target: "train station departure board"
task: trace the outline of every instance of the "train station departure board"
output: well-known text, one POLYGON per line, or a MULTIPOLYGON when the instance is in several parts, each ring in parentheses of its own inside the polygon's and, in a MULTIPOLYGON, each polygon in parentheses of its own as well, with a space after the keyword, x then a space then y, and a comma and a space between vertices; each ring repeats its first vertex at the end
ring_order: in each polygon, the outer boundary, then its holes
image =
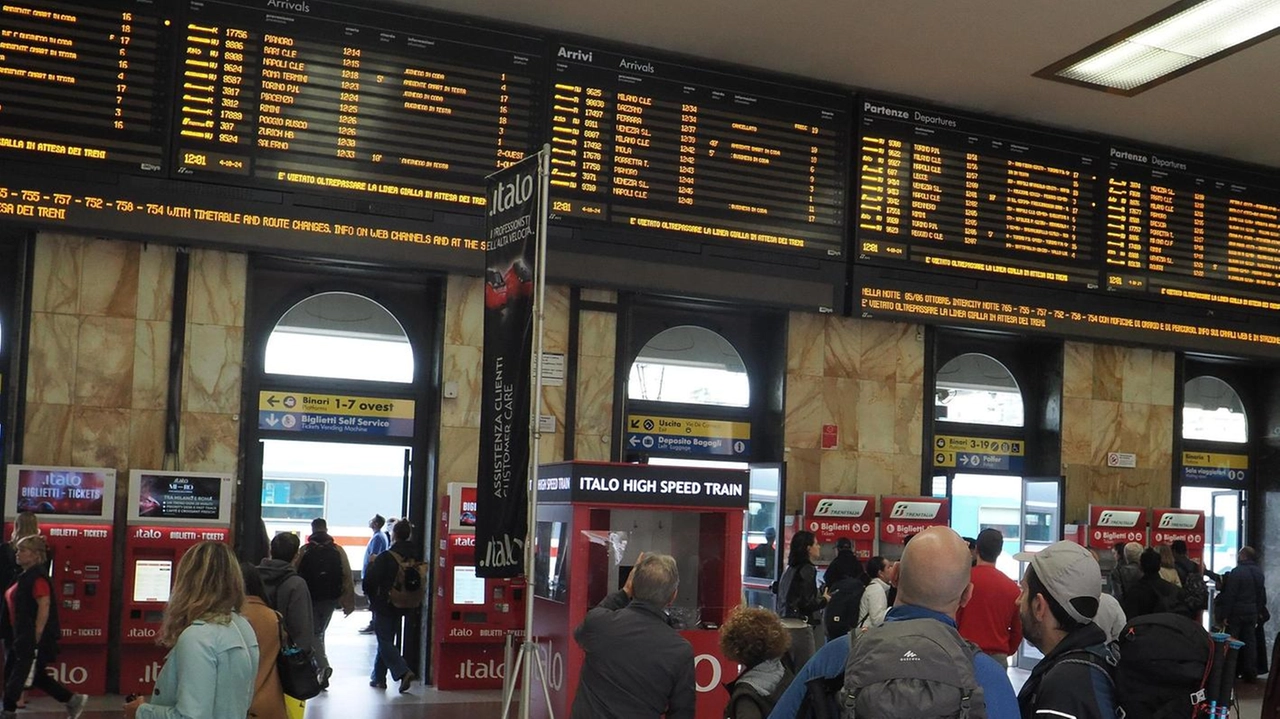
POLYGON ((848 119, 847 98, 598 48, 559 44, 556 48, 549 86, 552 210, 558 221, 602 222, 643 234, 727 241, 831 257, 844 255, 848 119))
POLYGON ((1138 292, 1187 301, 1269 311, 1280 310, 1280 184, 1251 170, 1214 165, 1160 150, 1114 145, 1109 147, 1105 204, 1106 287, 1113 290, 1138 292))
POLYGON ((924 265, 940 272, 1063 285, 1098 286, 1098 271, 1093 230, 1099 143, 1030 127, 868 98, 861 100, 857 157, 860 185, 856 205, 856 256, 860 262, 924 265))
POLYGON ((195 178, 221 177, 305 188, 346 190, 372 197, 438 201, 462 205, 483 204, 483 177, 520 160, 536 148, 542 46, 538 42, 501 33, 439 22, 418 21, 354 5, 308 0, 306 13, 282 13, 258 1, 191 0, 182 20, 178 98, 174 120, 177 173, 195 178))
POLYGON ((19 0, 0 4, 0 157, 28 159, 76 167, 149 174, 163 172, 165 161, 165 136, 168 126, 171 37, 170 27, 173 2, 156 0, 96 0, 85 2, 19 0))

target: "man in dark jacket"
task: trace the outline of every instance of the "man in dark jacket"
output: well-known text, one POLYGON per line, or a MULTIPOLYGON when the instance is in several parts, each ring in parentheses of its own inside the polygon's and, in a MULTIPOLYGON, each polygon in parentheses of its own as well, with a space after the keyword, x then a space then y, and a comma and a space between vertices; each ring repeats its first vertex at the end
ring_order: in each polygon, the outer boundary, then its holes
POLYGON ((298 535, 288 532, 281 532, 270 540, 270 557, 262 561, 258 566, 267 595, 268 604, 281 614, 285 629, 293 643, 305 651, 313 651, 314 635, 311 599, 306 583, 295 571, 293 563, 300 546, 298 535))
POLYGON ((670 555, 641 555, 622 590, 611 594, 589 612, 574 634, 586 657, 571 712, 571 719, 637 719, 664 716, 670 719, 694 719, 696 696, 693 649, 668 623, 664 609, 675 597, 679 580, 676 562, 670 555))
POLYGON ((1154 549, 1145 549, 1138 560, 1143 577, 1127 589, 1121 605, 1128 621, 1137 617, 1149 614, 1172 611, 1176 608, 1181 588, 1160 577, 1161 563, 1160 555, 1154 549))
POLYGON ((413 527, 409 520, 403 519, 395 524, 392 531, 393 542, 388 550, 379 554, 371 565, 365 585, 373 612, 373 621, 377 643, 377 652, 369 686, 385 689, 387 672, 399 683, 399 693, 406 693, 417 676, 409 667, 397 643, 405 610, 392 604, 391 593, 396 580, 400 561, 416 561, 419 556, 418 550, 410 543, 413 527))
POLYGON ((1237 675, 1249 683, 1256 682, 1258 671, 1258 651, 1256 642, 1257 626, 1267 605, 1264 577, 1257 563, 1257 553, 1252 547, 1246 546, 1239 549, 1237 566, 1225 575, 1223 590, 1217 601, 1217 613, 1219 620, 1225 623, 1227 633, 1246 644, 1239 652, 1237 675))
POLYGON ((1021 581, 1019 606, 1025 638, 1044 654, 1019 692, 1018 699, 1022 719, 1110 719, 1115 716, 1115 702, 1111 679, 1106 668, 1107 634, 1093 622, 1098 610, 1100 591, 1100 568, 1086 549, 1069 541, 1060 541, 1037 553, 1015 555, 1015 559, 1031 562, 1021 581))
POLYGON ((312 610, 315 659, 321 686, 327 689, 332 672, 325 648, 325 632, 337 608, 341 606, 346 617, 354 611, 354 584, 348 558, 343 548, 337 545, 327 531, 327 521, 323 518, 314 518, 311 524, 312 531, 306 544, 300 549, 294 562, 295 568, 306 583, 311 598, 312 610))
POLYGON ((1138 562, 1143 549, 1142 545, 1136 542, 1130 542, 1126 544, 1117 542, 1113 549, 1113 553, 1117 563, 1109 575, 1110 594, 1123 604, 1125 591, 1142 578, 1138 562))
POLYGON ((828 602, 823 612, 823 621, 827 642, 844 636, 857 625, 859 608, 862 595, 866 587, 864 570, 855 553, 850 539, 843 537, 836 542, 837 555, 828 566, 823 576, 828 602))

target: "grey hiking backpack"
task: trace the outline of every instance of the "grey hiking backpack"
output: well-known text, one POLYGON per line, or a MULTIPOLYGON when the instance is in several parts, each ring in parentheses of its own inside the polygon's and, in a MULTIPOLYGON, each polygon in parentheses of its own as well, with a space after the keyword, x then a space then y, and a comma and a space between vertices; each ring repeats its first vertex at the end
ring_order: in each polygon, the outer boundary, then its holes
POLYGON ((890 621, 864 632, 850 631, 851 648, 846 662, 844 684, 840 700, 843 719, 931 719, 947 717, 985 719, 986 713, 983 691, 977 683, 974 668, 974 658, 980 651, 977 646, 961 638, 954 627, 932 618, 890 621))

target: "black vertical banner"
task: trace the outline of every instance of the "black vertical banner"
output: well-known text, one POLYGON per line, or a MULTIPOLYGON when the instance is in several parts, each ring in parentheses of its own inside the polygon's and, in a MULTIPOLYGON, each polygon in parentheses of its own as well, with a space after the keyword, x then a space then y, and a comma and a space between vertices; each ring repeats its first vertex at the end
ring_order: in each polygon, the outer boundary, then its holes
POLYGON ((476 522, 476 574, 482 577, 515 577, 523 573, 524 547, 528 518, 527 514, 533 320, 539 202, 538 193, 540 155, 535 155, 490 177, 487 186, 486 252, 483 377, 476 522))

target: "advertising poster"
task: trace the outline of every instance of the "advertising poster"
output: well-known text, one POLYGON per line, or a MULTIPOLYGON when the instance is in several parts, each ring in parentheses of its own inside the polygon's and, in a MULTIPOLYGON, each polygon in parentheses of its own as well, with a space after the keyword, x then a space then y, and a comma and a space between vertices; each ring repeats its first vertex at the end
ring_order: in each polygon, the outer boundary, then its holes
POLYGON ((218 519, 221 501, 222 477, 199 477, 159 474, 144 474, 141 478, 138 500, 138 517, 177 519, 218 519))
POLYGON ((528 479, 534 296, 539 218, 539 177, 540 155, 535 155, 490 177, 487 190, 483 365, 476 515, 476 572, 480 577, 513 577, 522 574, 527 521, 527 483, 528 479))
POLYGON ((105 472, 41 469, 23 469, 18 472, 16 508, 18 512, 28 511, 44 515, 101 516, 103 512, 104 491, 107 485, 107 476, 105 472))
POLYGON ((870 495, 839 495, 816 493, 804 493, 804 528, 813 533, 818 543, 822 545, 824 554, 834 554, 833 546, 840 538, 847 538, 852 541, 855 553, 863 562, 872 557, 876 526, 875 511, 875 497, 870 495))
POLYGON ((1170 508, 1157 508, 1152 510, 1152 545, 1170 544, 1175 541, 1180 540, 1186 543, 1188 557, 1194 560, 1202 561, 1206 542, 1206 522, 1205 513, 1201 510, 1170 508))
POLYGON ((1089 505, 1088 547, 1101 551, 1111 549, 1116 542, 1138 542, 1146 546, 1148 523, 1148 511, 1145 507, 1089 505))
POLYGON ((933 526, 947 526, 949 522, 949 500, 945 498, 921 497, 900 497, 886 496, 881 498, 880 511, 880 538, 882 543, 903 545, 906 538, 933 526))

